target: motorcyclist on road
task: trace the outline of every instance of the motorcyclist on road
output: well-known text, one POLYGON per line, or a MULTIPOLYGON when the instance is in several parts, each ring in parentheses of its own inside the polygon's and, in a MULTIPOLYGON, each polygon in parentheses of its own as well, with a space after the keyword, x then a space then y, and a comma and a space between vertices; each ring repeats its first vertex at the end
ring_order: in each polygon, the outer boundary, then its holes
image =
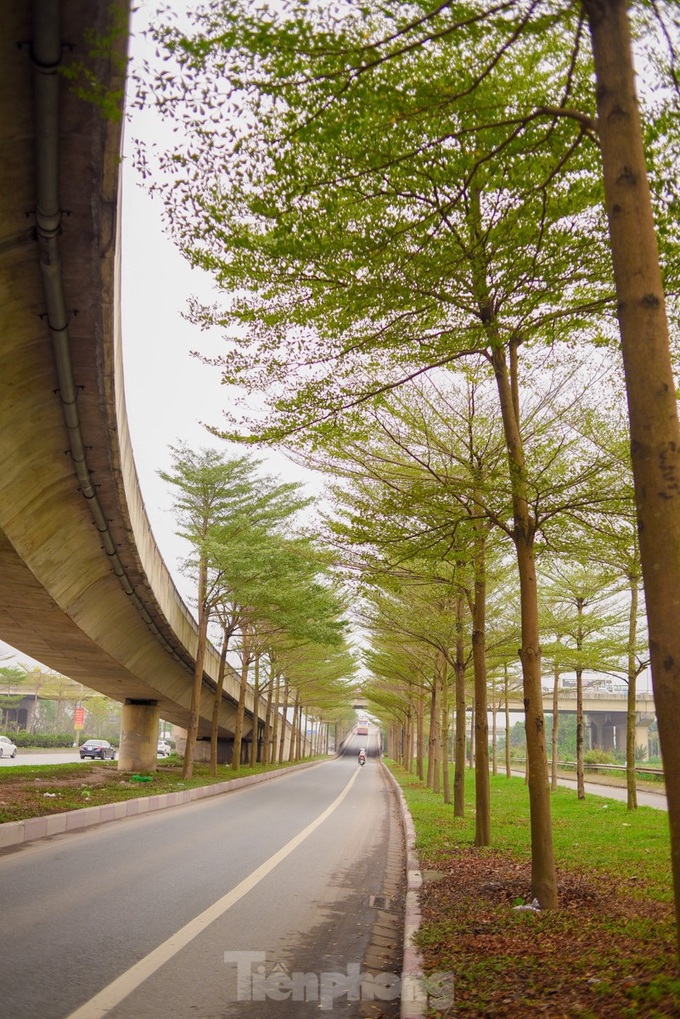
POLYGON ((365 763, 366 757, 366 752, 364 748, 359 749, 358 759, 358 763, 362 764, 365 763))

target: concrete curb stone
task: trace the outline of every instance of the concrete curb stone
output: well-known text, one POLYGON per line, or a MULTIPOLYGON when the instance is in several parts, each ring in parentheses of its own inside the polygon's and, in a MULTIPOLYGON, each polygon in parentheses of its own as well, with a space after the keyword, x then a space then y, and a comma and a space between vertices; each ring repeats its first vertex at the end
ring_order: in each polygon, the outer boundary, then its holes
POLYGON ((128 817, 138 816, 155 811, 186 804, 206 797, 220 795, 247 786, 274 779, 293 771, 302 770, 325 762, 316 760, 258 775, 246 776, 207 786, 203 786, 91 807, 87 807, 67 812, 0 824, 0 851, 52 836, 80 830, 128 817))
POLYGON ((415 828, 401 788, 389 769, 383 764, 398 797, 404 830, 407 878, 404 924, 404 944, 402 970, 401 1019, 424 1019, 428 1006, 428 997, 425 987, 422 955, 413 940, 421 925, 421 914, 419 900, 419 892, 423 882, 419 859, 415 849, 415 828))

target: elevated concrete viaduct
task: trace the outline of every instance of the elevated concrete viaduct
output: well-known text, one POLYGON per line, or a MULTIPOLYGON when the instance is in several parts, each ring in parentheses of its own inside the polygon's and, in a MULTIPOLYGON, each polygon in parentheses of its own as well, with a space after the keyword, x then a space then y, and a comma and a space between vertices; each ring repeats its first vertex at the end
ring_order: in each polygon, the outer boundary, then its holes
MULTIPOLYGON (((197 634, 192 615, 182 601, 154 542, 137 480, 128 429, 123 388, 119 304, 119 172, 122 120, 104 114, 101 105, 83 97, 61 69, 81 63, 91 70, 102 94, 121 107, 127 38, 128 0, 35 0, 31 3, 4 3, 1 10, 0 121, 2 184, 0 195, 0 638, 51 668, 124 703, 120 768, 155 768, 157 717, 187 728, 197 634), (108 37, 113 13, 120 28, 111 53, 100 53, 93 40, 108 37)), ((238 687, 235 675, 228 675, 218 727, 226 758, 233 733, 238 687)), ((204 675, 199 737, 207 738, 218 662, 211 651, 204 675)), ((253 716, 252 698, 247 705, 248 718, 253 716)))

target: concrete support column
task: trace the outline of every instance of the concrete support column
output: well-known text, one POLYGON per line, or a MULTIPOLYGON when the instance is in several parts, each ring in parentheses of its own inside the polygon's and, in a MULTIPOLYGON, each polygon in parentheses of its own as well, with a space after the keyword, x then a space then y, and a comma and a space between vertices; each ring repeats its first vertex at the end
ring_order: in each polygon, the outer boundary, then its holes
POLYGON ((636 722, 635 737, 635 741, 636 749, 641 746, 645 749, 646 752, 645 759, 649 757, 649 727, 653 719, 640 718, 639 715, 636 722))
MULTIPOLYGON (((230 764, 233 756, 233 738, 218 738, 217 745, 217 765, 230 764)), ((199 736, 195 744, 193 759, 194 763, 209 763, 211 758, 211 743, 209 738, 200 738, 199 736)), ((176 737, 177 752, 183 756, 186 751, 186 733, 179 737, 176 737)))
POLYGON ((600 747, 600 743, 601 735, 598 724, 591 715, 584 714, 584 750, 595 749, 600 747))
POLYGON ((619 752, 624 754, 626 753, 627 731, 627 724, 617 724, 615 727, 616 749, 619 752))
POLYGON ((608 723, 602 727, 601 737, 602 741, 601 745, 601 749, 608 751, 614 750, 614 726, 610 723, 608 723))
POLYGON ((120 745, 118 763, 118 770, 151 772, 157 770, 157 754, 159 709, 156 701, 127 700, 122 708, 120 745))

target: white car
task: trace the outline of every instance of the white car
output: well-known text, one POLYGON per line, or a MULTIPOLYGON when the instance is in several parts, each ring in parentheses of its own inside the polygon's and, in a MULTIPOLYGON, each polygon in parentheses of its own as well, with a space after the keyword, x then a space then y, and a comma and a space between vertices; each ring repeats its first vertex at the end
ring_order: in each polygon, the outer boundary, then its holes
POLYGON ((15 744, 13 744, 9 738, 5 736, 0 736, 0 758, 5 757, 9 757, 14 758, 17 753, 17 748, 15 744))
POLYGON ((169 743, 163 740, 158 742, 157 749, 157 756, 162 757, 168 756, 172 753, 172 749, 169 743))

